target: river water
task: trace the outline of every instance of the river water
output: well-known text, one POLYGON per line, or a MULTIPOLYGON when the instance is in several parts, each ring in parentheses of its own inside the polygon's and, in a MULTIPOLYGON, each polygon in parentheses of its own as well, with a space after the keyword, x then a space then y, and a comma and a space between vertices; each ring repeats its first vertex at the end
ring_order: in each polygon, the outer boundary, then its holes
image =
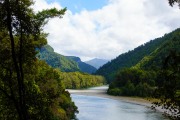
POLYGON ((78 108, 79 112, 77 115, 78 120, 169 120, 162 115, 162 113, 154 111, 149 108, 145 106, 127 102, 122 101, 118 100, 108 99, 110 98, 105 98, 94 96, 90 96, 74 94, 71 94, 71 96, 73 100, 78 108))

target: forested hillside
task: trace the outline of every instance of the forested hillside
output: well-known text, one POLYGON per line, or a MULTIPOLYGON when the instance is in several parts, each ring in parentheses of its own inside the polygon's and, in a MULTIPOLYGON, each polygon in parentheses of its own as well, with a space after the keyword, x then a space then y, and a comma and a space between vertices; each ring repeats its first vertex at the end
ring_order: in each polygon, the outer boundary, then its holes
POLYGON ((93 67, 81 61, 82 60, 78 57, 70 56, 64 56, 54 52, 53 48, 51 46, 47 45, 44 46, 40 48, 42 49, 37 50, 39 51, 39 54, 37 56, 39 59, 44 61, 48 64, 54 68, 56 68, 56 70, 59 74, 61 77, 61 79, 66 88, 77 89, 85 88, 95 86, 103 85, 105 82, 105 78, 101 76, 97 76, 88 74, 88 73, 92 73, 96 71, 96 68, 93 67), (84 71, 82 72, 79 71, 84 71))
MULTIPOLYGON (((169 89, 169 91, 174 90, 173 92, 176 97, 179 96, 175 93, 179 91, 180 81, 180 75, 179 71, 180 63, 179 59, 180 53, 180 29, 177 30, 164 36, 165 37, 160 38, 161 40, 165 39, 164 40, 160 45, 156 47, 156 49, 149 54, 145 56, 135 65, 128 68, 123 69, 121 68, 116 74, 115 80, 111 83, 108 92, 110 94, 117 95, 134 96, 138 96, 145 97, 152 96, 152 93, 154 93, 155 88, 159 88, 156 86, 161 86, 161 87, 165 84, 167 84, 167 86, 172 85, 166 89, 169 89), (169 67, 164 67, 164 66, 168 66, 169 67), (169 80, 173 80, 174 81, 169 81, 169 80)), ((179 100, 179 99, 174 98, 174 99, 179 100)))
POLYGON ((83 72, 90 73, 90 74, 96 72, 97 69, 92 66, 85 63, 81 61, 82 60, 78 57, 70 56, 64 56, 53 51, 55 50, 49 45, 46 45, 44 46, 40 49, 38 49, 39 53, 38 55, 37 55, 40 60, 44 60, 48 64, 54 68, 58 68, 62 71, 67 72, 72 72, 79 71, 83 72))
POLYGON ((157 69, 157 70, 163 67, 163 62, 164 64, 165 60, 170 53, 172 52, 176 52, 178 54, 180 51, 180 29, 176 31, 175 30, 174 34, 171 35, 167 41, 163 42, 163 44, 162 44, 154 51, 150 54, 146 56, 139 62, 134 66, 137 67, 148 70, 155 69, 153 70, 157 69))
MULTIPOLYGON (((152 40, 149 42, 145 43, 145 44, 138 47, 133 50, 130 51, 122 54, 120 55, 116 58, 99 68, 96 73, 97 74, 105 76, 106 80, 107 78, 108 82, 110 82, 115 79, 115 76, 118 71, 125 68, 129 68, 136 65, 137 64, 142 60, 145 61, 147 61, 147 59, 153 59, 150 57, 148 57, 152 54, 158 54, 156 58, 155 60, 158 61, 158 59, 162 59, 159 57, 162 57, 159 51, 161 49, 159 48, 164 49, 164 47, 161 47, 162 45, 169 41, 172 41, 172 38, 175 36, 177 36, 177 38, 180 31, 180 29, 178 29, 168 34, 165 34, 163 37, 152 40)), ((166 44, 166 47, 170 46, 168 45, 170 44, 166 44)), ((174 48, 172 45, 170 48, 174 48)), ((149 62, 148 64, 153 64, 149 62)), ((178 45, 177 47, 179 47, 178 45)), ((153 60, 152 61, 153 63, 153 60)), ((159 62, 160 64, 160 61, 159 62)), ((145 65, 144 66, 145 68, 145 65)))
POLYGON ((80 70, 81 71, 86 73, 90 73, 91 75, 91 73, 95 73, 97 69, 94 67, 84 62, 83 63, 79 57, 71 56, 66 56, 67 58, 76 62, 77 63, 80 70))
POLYGON ((70 89, 79 89, 91 87, 96 86, 100 86, 105 84, 105 78, 101 76, 90 75, 90 74, 78 72, 59 72, 59 73, 61 77, 61 79, 65 86, 65 88, 70 89))
POLYGON ((58 68, 62 71, 68 72, 79 71, 80 71, 80 70, 77 63, 74 61, 70 59, 67 59, 66 57, 55 52, 54 53, 54 49, 49 45, 47 45, 43 46, 43 47, 39 49, 39 54, 37 55, 40 60, 42 60, 47 61, 45 62, 54 68, 58 68))

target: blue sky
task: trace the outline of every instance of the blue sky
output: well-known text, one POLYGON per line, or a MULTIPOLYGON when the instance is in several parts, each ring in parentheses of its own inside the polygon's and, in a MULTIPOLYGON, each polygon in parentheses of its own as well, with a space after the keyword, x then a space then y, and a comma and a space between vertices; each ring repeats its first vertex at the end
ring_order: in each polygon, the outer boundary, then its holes
POLYGON ((88 11, 96 10, 99 9, 108 4, 108 0, 47 0, 49 4, 50 3, 51 3, 55 1, 59 3, 64 7, 68 7, 66 8, 68 9, 73 13, 78 13, 85 9, 88 11))
POLYGON ((55 52, 68 56, 76 56, 80 57, 83 61, 93 59, 93 58, 112 59, 125 52, 132 50, 138 46, 172 31, 180 27, 180 22, 174 22, 176 21, 180 21, 180 10, 178 6, 170 7, 167 0, 36 0, 34 7, 35 11, 55 7, 59 9, 67 6, 68 9, 62 19, 57 18, 51 19, 48 23, 44 28, 45 32, 49 33, 48 39, 48 43, 54 48, 55 52))

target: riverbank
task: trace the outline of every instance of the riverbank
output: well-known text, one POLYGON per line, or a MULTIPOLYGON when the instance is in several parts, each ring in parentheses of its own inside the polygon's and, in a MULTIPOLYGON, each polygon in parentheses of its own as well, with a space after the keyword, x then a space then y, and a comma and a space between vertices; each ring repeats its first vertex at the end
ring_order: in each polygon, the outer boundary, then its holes
MULTIPOLYGON (((100 87, 96 87, 83 90, 76 90, 68 89, 68 91, 72 94, 82 95, 91 96, 101 97, 111 99, 117 100, 130 103, 141 105, 145 106, 150 107, 152 106, 152 102, 150 100, 142 98, 136 97, 131 97, 117 96, 113 96, 109 95, 106 93, 108 88, 108 86, 104 86, 100 87)), ((161 112, 165 112, 160 108, 156 108, 156 110, 160 111, 161 112)))
MULTIPOLYGON (((106 98, 110 100, 116 100, 120 102, 121 103, 123 102, 127 103, 134 104, 142 106, 144 106, 150 109, 152 105, 152 99, 150 100, 146 99, 146 98, 132 97, 115 96, 108 95, 107 92, 108 86, 103 86, 99 87, 95 87, 87 89, 79 90, 68 89, 67 91, 71 92, 70 93, 70 94, 75 95, 84 95, 81 97, 85 96, 89 96, 102 98, 106 98)), ((164 113, 164 110, 159 107, 160 108, 156 108, 156 111, 161 113, 164 113)), ((81 98, 80 96, 79 98, 81 98)), ((94 104, 93 102, 92 104, 94 104)), ((168 118, 167 120, 169 120, 168 118)), ((85 100, 86 102, 86 99, 85 100)))

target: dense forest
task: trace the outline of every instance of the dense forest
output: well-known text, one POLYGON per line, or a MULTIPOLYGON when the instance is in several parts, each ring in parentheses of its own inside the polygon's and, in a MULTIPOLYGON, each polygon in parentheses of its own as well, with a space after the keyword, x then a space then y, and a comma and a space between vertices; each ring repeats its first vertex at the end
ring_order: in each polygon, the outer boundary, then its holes
POLYGON ((156 72, 154 71, 145 71, 141 69, 133 68, 127 68, 122 70, 117 73, 115 81, 113 81, 110 85, 108 90, 108 94, 124 96, 134 96, 147 97, 151 95, 152 95, 155 86, 155 82, 154 80, 156 77, 156 72))
MULTIPOLYGON (((109 88, 107 93, 112 95, 131 96, 150 97, 154 97, 157 101, 153 102, 154 106, 153 107, 161 106, 161 108, 165 110, 166 115, 173 119, 180 120, 180 27, 178 29, 168 34, 165 34, 162 38, 158 38, 138 47, 133 50, 126 53, 122 54, 110 62, 109 62, 103 66, 98 70, 97 70, 96 74, 104 75, 107 79, 110 84, 109 88)), ((178 4, 180 9, 180 0, 167 0, 172 7, 178 4)))
MULTIPOLYGON (((178 36, 177 34, 179 33, 180 29, 178 29, 168 34, 165 34, 163 37, 152 40, 136 48, 135 49, 128 52, 124 53, 120 55, 116 58, 112 60, 98 69, 95 74, 101 75, 105 76, 105 77, 110 84, 111 82, 111 81, 115 79, 116 73, 120 70, 125 68, 129 68, 134 66, 138 64, 141 60, 146 61, 146 60, 151 58, 150 57, 149 55, 154 54, 160 54, 160 52, 156 52, 158 53, 154 52, 159 49, 160 46, 162 50, 163 49, 162 45, 169 41, 173 41, 171 40, 173 36, 178 36)), ((158 57, 163 57, 161 56, 165 54, 163 54, 158 57)), ((159 62, 160 64, 162 60, 160 60, 159 62)), ((177 47, 179 46, 177 45, 176 45, 177 47)), ((158 59, 160 58, 155 58, 158 59)), ((168 45, 167 43, 166 45, 168 45)))
POLYGON ((40 60, 44 60, 48 64, 54 68, 59 68, 61 71, 66 72, 74 72, 79 71, 83 72, 90 73, 90 74, 95 72, 97 69, 94 67, 81 61, 82 60, 78 57, 70 56, 66 56, 59 54, 53 51, 55 50, 49 45, 46 45, 44 46, 39 49, 36 50, 39 51, 38 55, 37 55, 40 60))
MULTIPOLYGON (((150 50, 154 49, 155 50, 148 54, 147 53, 148 52, 144 51, 147 55, 143 56, 144 57, 135 64, 135 65, 124 68, 120 67, 118 71, 116 73, 115 80, 110 84, 110 88, 108 92, 108 93, 112 94, 125 95, 141 96, 143 97, 150 96, 153 90, 158 83, 158 74, 162 69, 164 64, 163 63, 167 57, 169 55, 175 52, 175 54, 179 55, 180 51, 180 29, 178 29, 173 32, 169 34, 167 34, 163 37, 150 42, 145 44, 144 46, 141 46, 132 51, 135 55, 131 55, 134 56, 131 60, 132 61, 137 60, 135 56, 140 56, 136 54, 139 54, 141 50, 137 50, 141 48, 143 49, 150 50), (161 45, 160 43, 158 47, 155 43, 159 42, 161 39, 161 45), (152 48, 148 47, 150 46, 154 47, 152 48)), ((123 63, 125 64, 129 63, 129 61, 126 62, 123 63)), ((112 60, 111 66, 113 64, 114 64, 112 60)), ((127 57, 129 53, 126 53, 127 57)))
POLYGON ((38 55, 37 55, 40 60, 42 60, 47 61, 45 62, 54 68, 58 68, 62 71, 67 72, 80 71, 80 70, 77 63, 74 61, 65 57, 65 56, 59 54, 53 51, 55 50, 49 45, 46 45, 44 46, 39 49, 36 50, 39 51, 38 55))
MULTIPOLYGON (((158 102, 153 103, 157 106, 162 105, 164 109, 168 109, 167 112, 171 112, 170 116, 176 119, 180 118, 180 107, 179 109, 180 103, 180 49, 180 29, 178 29, 173 32, 169 34, 167 34, 163 37, 156 40, 163 40, 159 46, 153 46, 151 47, 155 47, 153 51, 147 55, 144 56, 136 65, 127 67, 128 68, 121 68, 117 71, 115 76, 114 79, 109 86, 108 93, 112 95, 129 96, 152 97, 154 97, 161 100, 158 102)), ((139 54, 139 52, 136 47, 134 54, 139 54)), ((135 57, 132 57, 132 62, 135 57)), ((151 45, 153 43, 147 43, 151 45)), ((152 48, 148 48, 146 49, 150 49, 152 48)))
POLYGON ((98 86, 105 84, 105 78, 101 76, 91 75, 88 73, 92 73, 96 71, 97 70, 93 67, 81 61, 80 58, 72 56, 64 56, 54 52, 53 48, 49 45, 45 45, 39 49, 35 49, 39 52, 37 55, 37 57, 41 60, 46 62, 47 64, 56 69, 56 70, 59 74, 63 83, 65 86, 65 88, 72 89, 80 89, 89 87, 98 86), (82 71, 84 72, 81 72, 82 71))
POLYGON ((86 88, 94 86, 100 86, 105 84, 105 82, 106 82, 104 77, 95 75, 91 75, 86 73, 78 72, 67 72, 69 73, 64 72, 60 72, 60 75, 62 80, 64 84, 67 89, 79 89, 86 88))
POLYGON ((74 119, 77 112, 77 108, 72 101, 68 92, 66 92, 63 84, 58 72, 45 63, 37 59, 37 48, 39 48, 47 43, 46 36, 47 38, 47 34, 43 32, 43 26, 47 23, 50 18, 59 17, 61 18, 65 13, 66 9, 58 10, 54 8, 41 11, 34 13, 32 9, 32 4, 33 4, 31 0, 1 0, 0 3, 0 68, 0 119, 3 120, 65 120, 74 119))
MULTIPOLYGON (((53 52, 55 51, 51 47, 47 45, 47 33, 44 33, 43 29, 50 19, 56 17, 62 18, 65 13, 66 8, 59 10, 55 8, 49 9, 45 9, 36 13, 32 10, 33 0, 1 0, 0 3, 0 78, 0 120, 65 120, 76 119, 75 115, 78 111, 74 103, 71 99, 69 92, 65 91, 65 88, 87 88, 85 87, 100 85, 104 83, 104 77, 100 76, 93 76, 86 73, 78 72, 83 70, 86 64, 81 64, 76 57, 66 57, 53 52), (63 71, 68 71, 69 73, 59 71, 59 69, 63 71), (39 50, 41 54, 37 54, 39 50), (41 60, 48 60, 45 62, 41 60), (63 64, 59 64, 60 61, 63 64), (72 71, 77 71, 77 72, 70 72, 72 71)), ((119 56, 99 69, 96 74, 104 75, 111 83, 108 92, 109 94, 131 96, 151 96, 154 90, 158 90, 155 95, 162 99, 161 104, 174 110, 178 118, 180 118, 180 73, 180 29, 178 29, 173 32, 155 40, 149 42, 133 50, 119 56)), ((174 2, 179 2, 179 0, 169 0, 170 5, 174 6, 174 2)))

